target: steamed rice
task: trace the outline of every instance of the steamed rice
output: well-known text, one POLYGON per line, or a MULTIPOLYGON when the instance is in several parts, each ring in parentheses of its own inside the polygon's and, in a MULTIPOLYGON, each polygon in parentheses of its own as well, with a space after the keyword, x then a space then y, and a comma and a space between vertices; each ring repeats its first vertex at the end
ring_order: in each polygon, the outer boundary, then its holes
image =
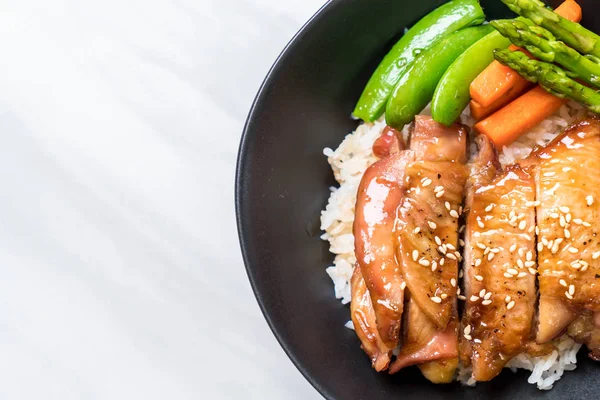
MULTIPOLYGON (((335 297, 347 305, 351 300, 350 281, 356 260, 354 252, 354 238, 352 232, 354 217, 354 210, 359 184, 366 169, 377 160, 372 151, 373 143, 381 134, 386 125, 383 118, 373 123, 362 123, 354 132, 347 135, 337 149, 324 148, 323 154, 327 157, 339 186, 330 188, 331 193, 326 208, 321 215, 321 228, 325 233, 320 237, 330 242, 330 250, 335 256, 333 264, 325 270, 334 283, 335 297)), ((576 355, 581 346, 565 335, 553 342, 558 350, 545 357, 533 357, 521 353, 505 366, 515 371, 519 368, 533 371, 527 381, 542 390, 551 389, 556 381, 562 377, 563 373, 576 368, 576 355)), ((503 165, 511 164, 528 156, 536 146, 545 146, 571 124, 587 115, 586 110, 575 102, 570 102, 559 109, 556 113, 522 136, 514 143, 503 148, 499 159, 503 165)), ((458 379, 468 385, 473 385, 470 370, 461 368, 458 379)), ((461 116, 461 122, 471 128, 475 122, 471 117, 468 107, 461 116)), ((471 141, 470 153, 472 157, 476 154, 476 145, 471 141)), ((425 108, 422 114, 429 114, 429 108, 425 108)), ((353 329, 351 321, 346 326, 353 329)), ((403 131, 406 140, 407 129, 403 131)))

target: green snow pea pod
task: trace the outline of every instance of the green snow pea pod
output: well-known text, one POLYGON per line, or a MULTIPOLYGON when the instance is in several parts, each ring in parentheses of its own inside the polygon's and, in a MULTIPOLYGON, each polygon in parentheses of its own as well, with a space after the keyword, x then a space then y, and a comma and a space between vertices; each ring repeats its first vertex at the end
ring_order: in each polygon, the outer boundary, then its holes
POLYGON ((504 37, 499 32, 494 31, 479 40, 461 54, 452 64, 447 70, 441 79, 435 91, 431 105, 432 115, 434 120, 448 126, 455 122, 466 107, 470 100, 470 84, 494 59, 493 50, 506 48, 511 44, 510 40, 504 37))
POLYGON ((476 27, 471 27, 460 30, 441 40, 415 60, 400 79, 388 101, 386 109, 386 123, 396 129, 400 129, 406 124, 412 121, 415 115, 421 112, 431 100, 436 87, 447 68, 469 47, 483 37, 493 31, 492 27, 488 25, 476 27))
POLYGON ((374 121, 382 115, 389 97, 400 78, 419 55, 441 39, 456 31, 468 26, 479 25, 486 19, 478 0, 452 0, 436 9, 424 17, 411 28, 393 47, 378 66, 368 82, 353 112, 353 115, 366 121, 374 121))

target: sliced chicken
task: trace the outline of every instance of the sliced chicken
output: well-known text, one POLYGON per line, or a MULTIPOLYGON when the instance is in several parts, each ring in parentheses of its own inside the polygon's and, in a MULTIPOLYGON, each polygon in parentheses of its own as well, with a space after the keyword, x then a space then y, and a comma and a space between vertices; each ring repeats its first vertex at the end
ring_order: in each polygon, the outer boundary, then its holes
POLYGON ((399 341, 405 285, 400 268, 395 256, 395 241, 393 232, 396 218, 396 211, 403 197, 405 189, 405 175, 406 165, 414 160, 414 152, 403 151, 376 162, 366 170, 358 190, 353 231, 355 242, 355 251, 358 263, 370 294, 378 328, 382 340, 388 348, 395 348, 399 341))
POLYGON ((483 135, 479 140, 480 151, 473 167, 468 196, 465 241, 465 293, 466 301, 461 330, 461 357, 463 364, 472 366, 473 378, 478 381, 488 381, 498 375, 509 360, 524 350, 531 336, 536 298, 535 197, 535 176, 517 165, 507 167, 505 171, 499 170, 496 151, 483 135))
POLYGON ((392 348, 387 347, 383 341, 377 329, 375 313, 372 304, 370 295, 363 277, 360 268, 356 266, 351 281, 352 300, 351 303, 351 317, 356 333, 360 340, 363 348, 371 360, 373 368, 379 372, 386 369, 389 365, 392 348))
POLYGON ((415 154, 417 160, 406 167, 407 182, 406 193, 399 209, 396 230, 398 236, 397 255, 410 296, 403 348, 389 371, 393 373, 409 365, 429 363, 421 366, 426 377, 435 382, 448 382, 455 372, 458 352, 457 335, 456 283, 458 276, 458 263, 461 258, 458 240, 458 225, 461 212, 464 188, 468 173, 465 163, 467 135, 465 129, 457 125, 446 127, 428 117, 418 116, 411 137, 410 148, 415 154))
POLYGON ((569 326, 567 331, 568 335, 578 342, 586 344, 586 345, 590 351, 589 357, 596 361, 600 361, 600 313, 596 312, 594 313, 586 310, 581 313, 569 326))
POLYGON ((537 342, 544 343, 556 337, 585 310, 600 311, 600 251, 598 219, 600 215, 600 119, 587 119, 569 128, 546 147, 535 152, 530 158, 538 164, 538 194, 537 221, 539 229, 538 248, 540 304, 537 342))

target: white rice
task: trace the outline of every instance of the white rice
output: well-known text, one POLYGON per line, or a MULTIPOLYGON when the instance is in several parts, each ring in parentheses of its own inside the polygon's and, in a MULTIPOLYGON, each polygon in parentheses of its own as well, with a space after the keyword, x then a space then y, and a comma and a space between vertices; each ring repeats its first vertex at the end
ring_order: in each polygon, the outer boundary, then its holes
MULTIPOLYGON (((321 228, 325 233, 320 237, 330 242, 330 250, 335 256, 334 262, 326 271, 334 283, 335 297, 347 305, 351 299, 350 282, 356 259, 354 252, 354 239, 352 231, 356 198, 359 184, 366 169, 377 160, 372 151, 373 143, 381 134, 385 126, 384 118, 374 123, 363 123, 353 132, 347 135, 337 149, 324 148, 323 154, 327 157, 339 186, 330 188, 331 193, 326 208, 321 215, 321 228)), ((576 369, 576 355, 581 346, 565 335, 554 342, 558 350, 545 357, 531 357, 525 354, 520 354, 508 363, 507 367, 515 370, 519 368, 533 371, 528 381, 542 390, 551 389, 555 381, 561 378, 565 371, 576 369)), ((542 146, 547 144, 568 126, 587 115, 586 110, 575 102, 570 102, 559 109, 556 113, 522 136, 514 143, 502 149, 500 160, 503 165, 511 164, 527 157, 536 146, 542 146)), ((468 369, 459 371, 459 380, 468 385, 475 384, 471 380, 471 375, 468 369)), ((461 122, 471 128, 475 122, 471 117, 468 107, 461 116, 461 122)), ((470 149, 472 156, 477 150, 473 142, 470 149)), ((421 114, 429 115, 428 107, 421 114)), ((345 325, 353 329, 351 321, 345 325)), ((407 128, 403 133, 407 136, 407 128)))

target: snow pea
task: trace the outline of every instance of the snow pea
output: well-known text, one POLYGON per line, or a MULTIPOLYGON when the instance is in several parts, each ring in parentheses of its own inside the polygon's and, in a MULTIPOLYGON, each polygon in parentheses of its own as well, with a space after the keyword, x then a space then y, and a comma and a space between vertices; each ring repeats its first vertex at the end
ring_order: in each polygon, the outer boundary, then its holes
POLYGON ((494 59, 493 51, 496 49, 502 49, 506 48, 511 44, 510 40, 504 37, 499 32, 494 31, 476 42, 455 60, 445 73, 438 84, 433 97, 431 108, 432 112, 432 116, 434 120, 448 126, 455 122, 466 107, 470 100, 470 84, 494 59))
POLYGON ((458 30, 468 26, 479 25, 486 19, 478 0, 452 0, 428 14, 419 21, 398 41, 384 58, 375 71, 368 82, 353 112, 353 115, 366 121, 373 121, 380 117, 383 113, 388 99, 400 77, 401 77, 420 54, 441 39, 458 30))
POLYGON ((406 124, 412 121, 415 115, 421 112, 431 100, 436 87, 447 68, 468 48, 483 37, 493 31, 492 27, 488 25, 476 27, 471 27, 460 30, 441 40, 415 60, 401 77, 390 97, 386 109, 386 120, 387 124, 397 129, 401 129, 406 124))

